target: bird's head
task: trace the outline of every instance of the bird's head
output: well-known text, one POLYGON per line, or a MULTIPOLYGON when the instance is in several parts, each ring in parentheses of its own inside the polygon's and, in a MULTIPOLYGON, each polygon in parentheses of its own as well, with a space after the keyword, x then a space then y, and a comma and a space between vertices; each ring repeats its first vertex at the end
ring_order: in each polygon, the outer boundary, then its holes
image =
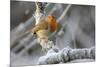
POLYGON ((49 23, 52 22, 56 22, 56 20, 54 16, 50 15, 49 16, 48 14, 47 19, 49 23))

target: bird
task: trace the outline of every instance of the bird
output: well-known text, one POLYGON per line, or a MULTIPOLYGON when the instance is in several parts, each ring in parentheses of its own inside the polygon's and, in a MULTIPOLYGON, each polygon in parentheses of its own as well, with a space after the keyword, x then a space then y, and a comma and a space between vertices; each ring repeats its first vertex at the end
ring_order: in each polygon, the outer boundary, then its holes
POLYGON ((56 30, 57 32, 57 28, 58 24, 55 17, 51 15, 47 15, 49 16, 44 17, 39 20, 38 24, 35 25, 31 30, 32 33, 37 35, 38 37, 37 32, 41 30, 46 30, 50 32, 51 33, 55 32, 56 30))
POLYGON ((42 17, 39 21, 31 30, 31 31, 34 36, 35 34, 38 39, 38 41, 42 47, 43 48, 50 48, 53 46, 49 45, 45 45, 43 44, 48 42, 49 35, 52 34, 52 33, 57 31, 58 23, 55 17, 51 15, 47 15, 49 16, 42 17))

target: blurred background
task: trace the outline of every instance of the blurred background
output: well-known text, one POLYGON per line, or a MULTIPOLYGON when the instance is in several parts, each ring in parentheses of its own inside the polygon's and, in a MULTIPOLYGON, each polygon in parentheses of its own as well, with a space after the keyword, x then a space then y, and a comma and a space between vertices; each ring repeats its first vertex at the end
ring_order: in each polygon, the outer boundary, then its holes
MULTIPOLYGON (((11 0, 10 7, 11 12, 10 19, 10 51, 10 58, 11 66, 28 65, 36 65, 37 62, 40 56, 43 56, 44 54, 40 45, 37 43, 36 38, 29 33, 25 33, 25 32, 35 26, 35 20, 33 15, 36 9, 35 7, 35 3, 34 2, 22 1, 17 1, 11 0)), ((65 15, 66 16, 62 18, 60 22, 58 22, 60 26, 59 30, 55 37, 52 37, 52 39, 54 42, 56 47, 59 47, 57 48, 62 49, 68 46, 74 49, 81 48, 89 48, 93 46, 95 46, 95 6, 91 5, 76 5, 72 4, 68 11, 65 15)), ((46 15, 51 15, 55 16, 56 19, 59 20, 59 17, 62 15, 66 8, 69 4, 51 3, 47 3, 46 8, 45 6, 45 11, 46 15)))

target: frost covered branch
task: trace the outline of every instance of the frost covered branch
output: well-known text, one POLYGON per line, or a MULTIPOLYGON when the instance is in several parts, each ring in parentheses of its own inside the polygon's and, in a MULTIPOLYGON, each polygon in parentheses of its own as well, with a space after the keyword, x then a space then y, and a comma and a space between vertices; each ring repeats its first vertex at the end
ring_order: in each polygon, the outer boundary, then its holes
MULTIPOLYGON (((42 30, 38 30, 36 33, 38 37, 37 36, 38 41, 42 47, 43 50, 47 52, 48 50, 49 49, 53 47, 54 45, 53 41, 50 41, 48 38, 48 32, 47 34, 48 31, 44 29, 40 29, 42 30)), ((43 3, 36 2, 36 8, 35 15, 36 25, 39 24, 41 19, 45 16, 44 11, 44 9, 45 5, 44 7, 43 3)))
POLYGON ((44 56, 40 57, 37 64, 41 65, 44 64, 53 64, 62 63, 60 62, 64 63, 69 62, 73 60, 80 59, 95 59, 95 47, 88 48, 78 49, 72 49, 68 47, 66 48, 65 48, 60 51, 56 48, 54 48, 48 51, 49 52, 45 55, 47 56, 44 56))
POLYGON ((42 4, 42 3, 35 2, 36 8, 36 10, 34 16, 36 20, 36 24, 40 23, 39 22, 39 21, 44 14, 44 8, 42 4))

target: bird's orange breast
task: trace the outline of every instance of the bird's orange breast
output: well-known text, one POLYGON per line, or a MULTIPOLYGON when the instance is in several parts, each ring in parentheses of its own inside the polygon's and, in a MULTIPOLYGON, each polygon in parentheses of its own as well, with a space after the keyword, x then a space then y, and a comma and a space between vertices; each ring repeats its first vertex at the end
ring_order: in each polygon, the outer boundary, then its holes
POLYGON ((50 30, 49 28, 50 32, 53 32, 57 30, 57 26, 58 24, 55 18, 56 17, 54 17, 50 15, 51 16, 47 16, 47 19, 48 23, 50 30))

